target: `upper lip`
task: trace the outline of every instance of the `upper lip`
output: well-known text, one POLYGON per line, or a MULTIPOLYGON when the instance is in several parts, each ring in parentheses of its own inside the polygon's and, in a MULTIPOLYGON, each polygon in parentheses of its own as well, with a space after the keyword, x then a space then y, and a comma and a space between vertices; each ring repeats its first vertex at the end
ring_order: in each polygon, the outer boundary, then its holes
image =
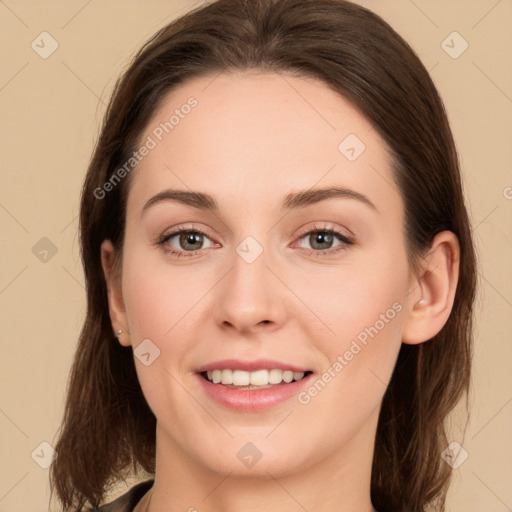
POLYGON ((301 372, 312 371, 307 369, 294 365, 275 360, 265 359, 258 359, 249 361, 245 361, 236 359, 224 359, 200 366, 196 370, 197 374, 208 371, 229 369, 238 370, 242 370, 250 372, 262 369, 268 369, 266 370, 277 369, 285 370, 296 372, 301 372))

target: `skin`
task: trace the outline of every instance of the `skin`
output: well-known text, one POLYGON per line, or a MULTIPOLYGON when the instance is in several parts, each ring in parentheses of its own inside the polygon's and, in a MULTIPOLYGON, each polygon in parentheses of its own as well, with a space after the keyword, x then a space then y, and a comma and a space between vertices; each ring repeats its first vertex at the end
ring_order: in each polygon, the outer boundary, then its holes
MULTIPOLYGON (((371 512, 370 481, 374 440, 380 405, 402 343, 422 343, 438 333, 446 321, 452 307, 458 273, 459 248, 455 234, 440 232, 415 273, 408 262, 403 230, 404 206, 393 178, 392 165, 384 142, 370 124, 346 100, 315 79, 269 73, 239 72, 196 78, 169 93, 141 137, 141 142, 192 95, 199 103, 139 164, 131 176, 122 259, 115 264, 116 251, 107 239, 101 247, 113 329, 123 329, 118 342, 134 349, 148 337, 161 353, 148 367, 134 358, 143 393, 157 419, 156 476, 149 510, 214 512, 314 510, 318 512, 371 512), (271 358, 311 369, 317 379, 349 348, 354 339, 397 302, 402 308, 307 405, 294 398, 262 412, 231 411, 207 398, 193 370, 209 362, 232 357, 243 359, 271 358), (280 210, 284 195, 302 190, 336 186, 363 194, 374 206, 353 198, 333 198, 286 212, 280 210), (167 199, 142 211, 148 199, 169 188, 198 191, 213 196, 220 207, 215 213, 167 199), (166 253, 157 241, 177 227, 204 231, 189 258, 166 253), (337 148, 346 135, 355 133, 367 148, 355 161, 349 161, 337 148), (354 239, 351 245, 336 239, 322 246, 306 233, 328 227, 354 239), (235 250, 248 235, 263 247, 263 254, 249 264, 235 250), (236 454, 248 441, 257 446, 263 457, 250 469, 240 462, 236 454)), ((177 235, 165 247, 187 253, 177 235)), ((134 510, 145 511, 151 495, 149 491, 134 510)))

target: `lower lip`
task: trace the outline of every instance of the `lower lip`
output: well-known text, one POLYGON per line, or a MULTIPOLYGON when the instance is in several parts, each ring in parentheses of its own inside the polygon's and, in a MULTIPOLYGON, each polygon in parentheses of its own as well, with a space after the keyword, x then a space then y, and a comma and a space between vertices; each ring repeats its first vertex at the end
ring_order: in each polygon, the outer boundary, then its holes
POLYGON ((247 390, 238 390, 210 382, 199 374, 196 374, 209 397, 218 403, 228 408, 243 411, 260 411, 271 407, 290 399, 298 394, 302 388, 306 386, 313 374, 310 374, 299 381, 293 381, 287 384, 276 385, 270 388, 247 390))

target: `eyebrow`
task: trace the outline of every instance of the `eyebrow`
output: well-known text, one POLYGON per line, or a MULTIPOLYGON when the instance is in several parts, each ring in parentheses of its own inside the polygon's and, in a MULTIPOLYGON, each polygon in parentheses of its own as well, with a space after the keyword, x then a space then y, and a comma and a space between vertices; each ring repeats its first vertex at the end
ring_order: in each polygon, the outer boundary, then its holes
MULTIPOLYGON (((325 200, 337 198, 356 200, 377 211, 375 205, 364 195, 351 189, 336 187, 329 187, 331 188, 312 189, 290 193, 285 196, 283 200, 281 209, 285 211, 302 208, 315 204, 325 200)), ((152 197, 145 203, 142 209, 141 216, 147 209, 156 204, 165 201, 174 201, 203 210, 215 212, 219 210, 218 202, 211 196, 202 192, 172 189, 167 189, 152 197)))

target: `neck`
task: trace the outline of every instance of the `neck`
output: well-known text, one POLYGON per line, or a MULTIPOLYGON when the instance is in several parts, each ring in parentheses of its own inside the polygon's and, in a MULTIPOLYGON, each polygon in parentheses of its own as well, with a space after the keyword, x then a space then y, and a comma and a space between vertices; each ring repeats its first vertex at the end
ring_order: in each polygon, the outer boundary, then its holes
POLYGON ((156 473, 153 489, 146 495, 134 512, 174 512, 186 510, 192 512, 214 512, 221 510, 228 512, 243 510, 247 512, 271 509, 275 512, 288 512, 292 508, 300 508, 317 512, 375 512, 370 499, 370 486, 373 445, 368 439, 368 433, 358 432, 348 446, 337 452, 316 456, 313 462, 306 461, 292 471, 270 465, 264 466, 264 457, 248 472, 237 473, 238 466, 231 471, 221 473, 203 464, 199 464, 185 454, 169 435, 157 427, 156 473))

